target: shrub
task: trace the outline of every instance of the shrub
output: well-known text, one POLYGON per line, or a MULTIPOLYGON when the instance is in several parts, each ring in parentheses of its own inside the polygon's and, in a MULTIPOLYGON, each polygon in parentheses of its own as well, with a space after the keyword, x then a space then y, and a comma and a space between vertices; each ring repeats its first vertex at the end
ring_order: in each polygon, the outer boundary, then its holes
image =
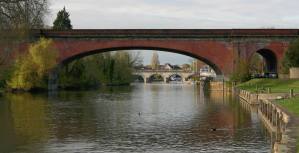
POLYGON ((245 82, 251 79, 250 71, 250 67, 249 63, 245 60, 240 60, 240 61, 236 69, 232 74, 230 78, 230 81, 237 82, 245 82))
POLYGON ((19 90, 24 90, 26 91, 37 88, 47 88, 47 85, 48 75, 51 70, 51 69, 55 67, 57 63, 58 53, 56 49, 54 47, 52 40, 41 38, 39 41, 29 47, 29 52, 28 52, 21 56, 19 56, 15 62, 14 66, 14 70, 11 78, 8 82, 8 86, 10 89, 19 90))
POLYGON ((299 39, 298 39, 294 41, 290 43, 290 44, 287 50, 284 55, 283 63, 282 63, 284 68, 288 68, 287 69, 291 67, 299 67, 299 39))

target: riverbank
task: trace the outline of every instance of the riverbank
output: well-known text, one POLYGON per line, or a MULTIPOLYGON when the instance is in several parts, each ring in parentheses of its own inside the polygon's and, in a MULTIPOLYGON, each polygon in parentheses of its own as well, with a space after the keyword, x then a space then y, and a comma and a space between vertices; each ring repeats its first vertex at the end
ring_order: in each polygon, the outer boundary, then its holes
MULTIPOLYGON (((287 136, 292 139, 295 139, 292 141, 291 139, 289 143, 287 143, 288 148, 291 148, 292 153, 293 152, 298 152, 299 144, 299 123, 298 125, 299 119, 299 96, 295 97, 289 98, 289 96, 279 96, 285 98, 280 100, 275 100, 277 96, 277 93, 288 95, 290 91, 290 89, 293 89, 294 93, 298 93, 299 91, 299 80, 292 80, 270 79, 254 79, 247 82, 241 84, 236 87, 242 91, 242 90, 246 92, 254 94, 258 94, 258 96, 256 96, 259 100, 264 99, 266 99, 264 100, 270 99, 266 97, 273 97, 271 101, 272 104, 280 108, 281 108, 282 111, 290 116, 290 120, 287 127, 287 136), (262 93, 267 93, 268 96, 260 96, 264 94, 262 93)), ((240 97, 242 97, 242 92, 240 92, 240 97)), ((249 97, 251 96, 246 96, 249 97)), ((250 97, 249 100, 251 99, 250 97)))
POLYGON ((0 88, 0 95, 4 93, 4 89, 0 88))
POLYGON ((295 98, 280 100, 278 100, 277 103, 288 110, 289 112, 294 114, 295 115, 299 117, 299 97, 293 97, 295 98))
POLYGON ((248 91, 252 92, 263 91, 267 92, 268 89, 270 89, 271 93, 287 93, 291 90, 289 89, 293 89, 295 93, 299 93, 299 80, 293 80, 275 79, 253 79, 249 81, 238 85, 237 84, 237 88, 248 91))
POLYGON ((299 97, 293 97, 295 98, 280 100, 278 100, 277 103, 279 105, 285 109, 286 109, 287 112, 292 115, 292 119, 296 121, 292 121, 294 122, 297 121, 297 123, 295 123, 297 127, 293 134, 294 135, 296 136, 296 145, 297 151, 298 153, 299 143, 299 122, 298 124, 299 120, 299 97))

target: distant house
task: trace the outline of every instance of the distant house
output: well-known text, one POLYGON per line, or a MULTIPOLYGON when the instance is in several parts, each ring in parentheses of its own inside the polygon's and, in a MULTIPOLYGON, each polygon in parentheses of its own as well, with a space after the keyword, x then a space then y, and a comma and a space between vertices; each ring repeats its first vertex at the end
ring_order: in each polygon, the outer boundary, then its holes
POLYGON ((166 63, 163 67, 164 70, 181 70, 181 66, 180 68, 178 65, 171 65, 170 63, 166 63))
POLYGON ((216 75, 215 71, 208 65, 201 61, 197 60, 193 61, 193 69, 194 73, 199 74, 201 75, 199 76, 206 76, 215 77, 216 75))
POLYGON ((210 66, 206 65, 204 65, 200 70, 200 74, 201 76, 216 77, 216 73, 215 72, 210 66))
POLYGON ((181 70, 182 68, 181 67, 177 65, 173 65, 172 68, 173 66, 173 70, 181 70))
POLYGON ((172 70, 173 69, 171 64, 170 63, 166 63, 163 67, 163 69, 168 70, 172 70))
MULTIPOLYGON (((157 70, 182 70, 182 68, 180 66, 176 65, 172 65, 169 63, 167 63, 163 65, 159 65, 159 69, 157 70)), ((139 66, 135 66, 134 69, 137 70, 152 70, 152 66, 151 65, 147 65, 145 66, 141 65, 139 66)))

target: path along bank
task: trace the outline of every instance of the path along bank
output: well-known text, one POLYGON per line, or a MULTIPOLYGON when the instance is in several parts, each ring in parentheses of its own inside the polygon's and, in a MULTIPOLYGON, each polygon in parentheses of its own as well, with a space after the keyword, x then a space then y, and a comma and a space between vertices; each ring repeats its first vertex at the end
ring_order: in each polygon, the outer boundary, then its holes
POLYGON ((241 99, 252 105, 257 105, 259 115, 270 132, 274 133, 275 141, 273 145, 273 152, 298 152, 299 145, 297 139, 298 141, 299 127, 299 100, 298 96, 299 86, 299 80, 285 80, 263 79, 255 79, 239 85, 235 89, 241 99))

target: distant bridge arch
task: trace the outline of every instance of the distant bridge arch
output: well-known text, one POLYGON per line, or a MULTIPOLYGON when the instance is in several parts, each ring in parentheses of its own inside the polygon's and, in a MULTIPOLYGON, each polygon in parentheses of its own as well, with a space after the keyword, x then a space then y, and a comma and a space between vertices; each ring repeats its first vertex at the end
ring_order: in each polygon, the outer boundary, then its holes
POLYGON ((151 82, 150 77, 154 75, 159 75, 163 77, 163 81, 166 83, 170 82, 169 81, 169 77, 174 76, 172 75, 177 75, 181 76, 182 80, 182 82, 186 82, 189 78, 190 76, 194 74, 195 73, 191 71, 177 70, 135 70, 132 75, 141 76, 143 77, 144 83, 149 83, 151 82))

